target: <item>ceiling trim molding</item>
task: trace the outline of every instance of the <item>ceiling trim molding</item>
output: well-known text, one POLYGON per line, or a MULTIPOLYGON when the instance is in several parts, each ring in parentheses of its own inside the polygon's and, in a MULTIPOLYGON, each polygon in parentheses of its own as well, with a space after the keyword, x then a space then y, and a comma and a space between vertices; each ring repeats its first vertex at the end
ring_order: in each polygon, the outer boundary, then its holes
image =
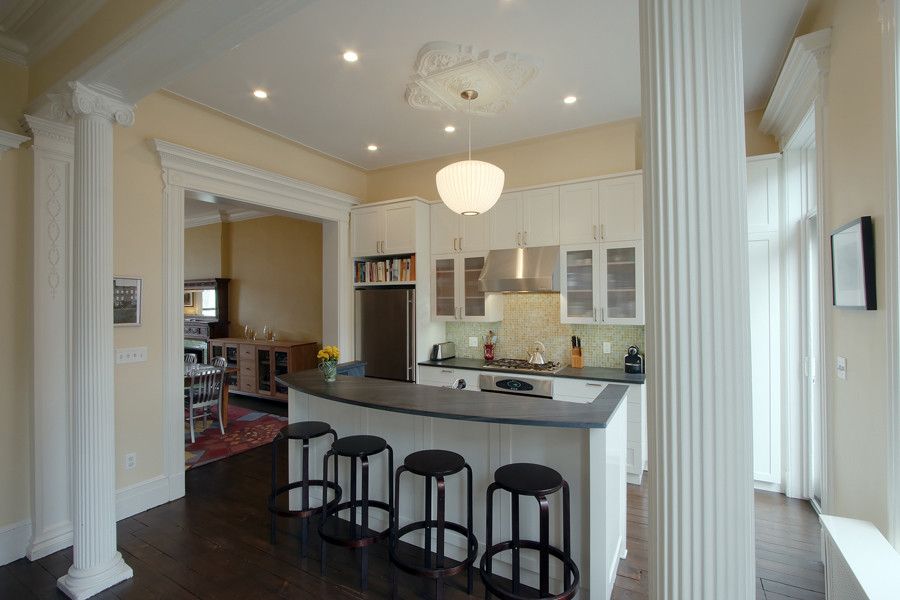
POLYGON ((20 66, 28 66, 27 52, 28 50, 27 46, 22 43, 17 39, 7 34, 0 33, 0 59, 20 66))
POLYGON ((207 225, 218 223, 231 223, 256 219, 274 215, 262 211, 252 210, 242 210, 232 213, 228 213, 223 211, 218 214, 185 218, 185 229, 207 225))
POLYGON ((351 207, 360 203, 359 199, 341 192, 205 153, 158 139, 152 139, 151 144, 160 157, 164 180, 169 185, 207 192, 227 198, 239 199, 253 198, 266 208, 303 214, 316 219, 336 221, 348 221, 351 207))
POLYGON ((795 39, 783 66, 760 124, 760 130, 777 138, 782 146, 794 133, 814 105, 816 99, 822 90, 823 82, 828 73, 830 61, 831 28, 826 28, 795 39))
POLYGON ((47 32, 28 48, 27 57, 29 64, 36 62, 58 46, 69 37, 95 13, 104 4, 105 0, 83 0, 80 4, 47 32))
POLYGON ((0 154, 2 154, 8 150, 18 148, 21 144, 30 139, 29 137, 1 130, 0 131, 0 154))

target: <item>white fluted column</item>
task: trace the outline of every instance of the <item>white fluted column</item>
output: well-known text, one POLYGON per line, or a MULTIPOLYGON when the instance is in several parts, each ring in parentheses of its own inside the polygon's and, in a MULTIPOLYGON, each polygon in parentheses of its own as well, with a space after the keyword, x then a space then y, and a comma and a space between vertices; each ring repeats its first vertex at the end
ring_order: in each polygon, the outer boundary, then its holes
POLYGON ((113 253, 113 123, 129 125, 134 121, 132 107, 74 82, 70 94, 57 99, 58 104, 74 121, 73 252, 72 268, 73 288, 72 330, 73 424, 73 564, 68 573, 59 579, 58 587, 72 599, 88 598, 132 576, 132 571, 117 550, 115 508, 115 452, 112 259, 113 253))
POLYGON ((640 0, 644 145, 645 237, 647 313, 650 466, 650 597, 658 600, 748 600, 754 597, 754 556, 748 283, 740 0, 640 0))

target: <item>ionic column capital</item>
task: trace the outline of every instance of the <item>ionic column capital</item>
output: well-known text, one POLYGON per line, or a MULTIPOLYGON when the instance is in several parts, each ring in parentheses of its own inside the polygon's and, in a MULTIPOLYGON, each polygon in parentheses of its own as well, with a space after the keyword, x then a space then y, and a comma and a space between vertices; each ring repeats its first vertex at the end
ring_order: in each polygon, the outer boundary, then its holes
POLYGON ((108 119, 113 123, 128 127, 134 123, 134 106, 126 103, 117 98, 115 91, 111 89, 103 89, 98 86, 88 86, 76 81, 68 83, 69 91, 62 93, 50 95, 50 110, 53 117, 59 119, 74 118, 81 115, 98 116, 108 119))

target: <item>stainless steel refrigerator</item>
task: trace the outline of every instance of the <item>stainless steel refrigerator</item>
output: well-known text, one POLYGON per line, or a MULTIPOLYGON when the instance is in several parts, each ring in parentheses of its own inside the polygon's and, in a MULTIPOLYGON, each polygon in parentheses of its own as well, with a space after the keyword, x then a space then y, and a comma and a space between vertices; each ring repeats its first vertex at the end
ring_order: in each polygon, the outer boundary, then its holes
POLYGON ((380 378, 414 382, 416 369, 415 342, 416 338, 415 325, 415 290, 411 288, 381 288, 377 289, 360 289, 355 292, 356 358, 366 362, 366 376, 380 378))

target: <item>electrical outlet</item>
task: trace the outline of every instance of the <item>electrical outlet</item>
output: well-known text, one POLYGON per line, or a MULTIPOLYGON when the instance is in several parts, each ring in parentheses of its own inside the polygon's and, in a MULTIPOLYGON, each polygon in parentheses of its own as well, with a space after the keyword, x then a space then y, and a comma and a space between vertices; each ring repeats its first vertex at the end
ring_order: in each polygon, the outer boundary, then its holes
POLYGON ((611 353, 611 343, 607 342, 603 342, 603 354, 607 354, 611 353))
POLYGON ((134 347, 132 348, 122 348, 116 349, 116 363, 119 364, 129 363, 146 362, 147 358, 147 347, 134 347))
POLYGON ((136 458, 136 453, 127 453, 124 458, 124 466, 126 470, 130 470, 135 468, 137 459, 136 458))
POLYGON ((477 347, 479 344, 478 338, 475 336, 469 336, 468 341, 469 347, 477 347))
POLYGON ((843 380, 847 380, 847 361, 846 357, 838 356, 836 360, 836 370, 838 378, 843 380))

